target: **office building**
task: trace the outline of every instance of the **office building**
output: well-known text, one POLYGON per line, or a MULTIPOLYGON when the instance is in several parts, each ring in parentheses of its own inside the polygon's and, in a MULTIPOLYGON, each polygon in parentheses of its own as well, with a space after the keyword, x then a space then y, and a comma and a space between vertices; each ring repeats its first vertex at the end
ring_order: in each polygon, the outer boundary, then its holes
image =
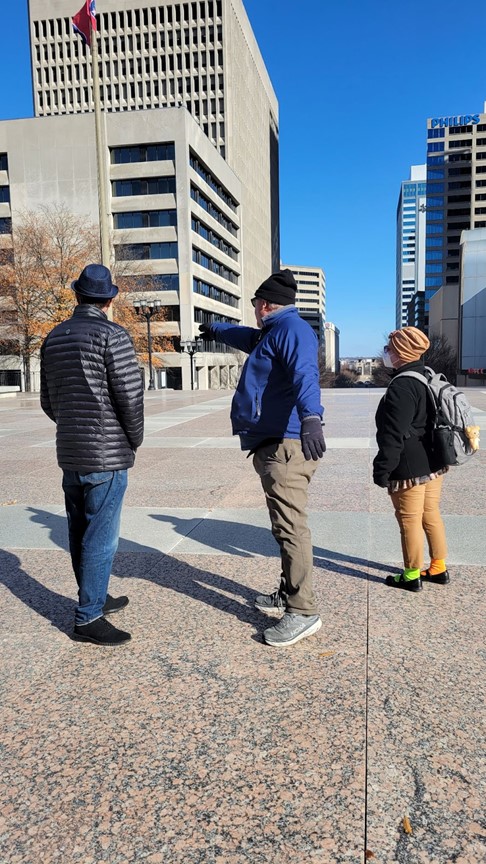
MULTIPOLYGON (((396 274, 396 329, 407 326, 409 319, 409 305, 415 295, 422 295, 425 288, 425 222, 426 200, 426 165, 411 166, 409 181, 402 181, 397 209, 396 274)), ((413 302, 416 311, 421 305, 418 300, 413 302)), ((422 329, 425 322, 420 321, 416 325, 422 329)))
POLYGON ((427 206, 426 233, 425 313, 429 318, 429 327, 437 332, 442 328, 455 350, 459 350, 460 312, 460 242, 462 232, 486 227, 486 113, 481 113, 432 118, 427 121, 427 206), (442 296, 431 305, 431 298, 440 290, 442 296), (447 325, 441 326, 439 320, 448 321, 447 325), (437 318, 438 314, 444 314, 444 319, 437 318))
POLYGON ((457 337, 458 365, 458 383, 462 386, 486 386, 486 227, 463 231, 460 240, 460 252, 459 311, 453 292, 440 289, 430 300, 431 332, 446 336, 451 344, 457 337))
POLYGON ((335 373, 340 372, 339 341, 340 331, 332 322, 325 322, 324 327, 325 368, 335 373))
MULTIPOLYGON (((115 272, 122 272, 126 278, 149 275, 152 292, 143 292, 148 298, 162 297, 170 320, 162 326, 178 347, 180 335, 196 333, 198 323, 217 321, 241 322, 241 235, 240 212, 241 184, 228 165, 185 109, 145 111, 142 146, 138 127, 128 113, 109 114, 106 118, 106 140, 110 161, 109 172, 115 272)), ((47 201, 63 201, 72 212, 96 221, 98 209, 96 157, 92 115, 84 114, 0 122, 0 178, 0 218, 11 221, 13 215, 27 208, 35 210, 47 201)), ((208 342, 205 351, 195 355, 196 382, 201 388, 234 386, 239 362, 223 345, 208 342)), ((165 384, 173 387, 190 386, 190 358, 177 352, 168 352, 163 356, 165 384)), ((11 246, 11 237, 3 234, 2 243, 11 246)))
MULTIPOLYGON (((278 103, 241 0, 200 0, 186 4, 162 0, 151 5, 141 0, 99 0, 97 17, 105 163, 107 176, 107 207, 114 235, 114 257, 125 254, 120 248, 134 246, 126 255, 139 254, 138 271, 172 278, 160 279, 159 288, 164 292, 163 305, 178 309, 180 340, 194 339, 201 314, 215 314, 226 320, 255 321, 250 301, 256 287, 279 266, 278 103), (176 162, 169 154, 173 145, 176 162), (166 221, 176 217, 177 226, 166 221)), ((71 17, 76 11, 71 0, 29 0, 35 119, 29 121, 28 136, 20 146, 13 120, 0 124, 1 152, 8 163, 8 180, 20 173, 23 153, 32 150, 32 168, 24 158, 25 184, 15 181, 12 202, 22 199, 28 207, 64 201, 96 219, 97 200, 92 85, 89 53, 71 27, 71 17), (84 185, 80 180, 78 162, 90 163, 84 185), (78 198, 70 193, 73 183, 81 193, 78 198)), ((207 341, 197 358, 201 371, 199 386, 227 386, 235 377, 231 370, 241 362, 207 341)), ((162 362, 182 367, 184 388, 189 386, 188 358, 165 355, 162 362)))
MULTIPOLYGON (((255 289, 279 264, 278 103, 242 0, 199 0, 192 2, 133 0, 98 0, 99 61, 102 105, 105 112, 132 112, 132 122, 139 126, 142 144, 144 118, 134 119, 133 112, 181 106, 186 108, 241 181, 243 314, 246 321, 254 320, 250 300, 255 289)), ((29 0, 35 116, 41 117, 89 112, 93 109, 90 67, 82 41, 72 30, 73 0, 29 0)))
POLYGON ((302 318, 308 322, 318 337, 320 346, 324 344, 324 326, 326 311, 326 289, 325 274, 321 268, 314 268, 297 265, 282 264, 281 269, 288 268, 293 274, 298 286, 296 298, 296 306, 302 318))

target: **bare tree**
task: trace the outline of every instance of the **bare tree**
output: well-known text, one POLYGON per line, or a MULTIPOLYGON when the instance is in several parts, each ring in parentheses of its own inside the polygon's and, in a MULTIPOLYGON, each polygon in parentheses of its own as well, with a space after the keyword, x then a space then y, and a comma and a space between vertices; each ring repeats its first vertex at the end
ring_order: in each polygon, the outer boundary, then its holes
POLYGON ((26 391, 31 389, 31 357, 39 351, 43 340, 51 328, 71 314, 73 305, 73 296, 70 285, 87 262, 99 259, 99 245, 96 226, 87 224, 85 219, 71 213, 64 204, 41 207, 38 211, 24 211, 17 221, 13 236, 13 250, 2 250, 2 292, 4 302, 8 307, 2 317, 1 341, 5 347, 17 343, 23 366, 26 391))
MULTIPOLYGON (((100 247, 98 226, 87 221, 85 217, 73 214, 64 203, 18 214, 13 235, 13 249, 0 249, 0 351, 20 354, 23 367, 26 391, 31 389, 31 360, 39 351, 44 338, 55 325, 71 316, 75 299, 70 285, 87 264, 100 261, 100 247)), ((134 291, 152 292, 159 287, 153 276, 143 274, 144 261, 130 267, 126 261, 115 263, 112 269, 115 283, 119 285, 120 293, 114 308, 114 319, 129 331, 142 362, 147 362, 147 333, 144 321, 137 316, 129 295, 134 291)), ((172 337, 157 331, 157 324, 168 319, 167 310, 162 307, 153 320, 153 365, 161 365, 161 361, 155 356, 158 352, 174 351, 172 337)))
POLYGON ((388 387, 392 377, 393 369, 390 369, 384 366, 383 360, 379 357, 377 359, 377 365, 373 368, 372 372, 372 376, 373 384, 377 387, 388 387))
POLYGON ((443 373, 451 383, 455 383, 457 371, 457 354, 445 335, 439 334, 429 335, 430 347, 425 353, 423 358, 426 365, 431 367, 436 373, 443 373))
POLYGON ((350 369, 346 369, 345 371, 341 371, 340 373, 336 375, 334 382, 332 386, 335 388, 350 388, 355 387, 357 381, 359 376, 355 371, 350 369))

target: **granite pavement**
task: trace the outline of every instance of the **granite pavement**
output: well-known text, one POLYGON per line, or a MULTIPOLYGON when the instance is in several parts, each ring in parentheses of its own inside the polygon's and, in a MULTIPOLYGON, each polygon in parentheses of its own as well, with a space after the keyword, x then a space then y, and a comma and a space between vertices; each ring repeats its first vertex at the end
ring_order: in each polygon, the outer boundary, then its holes
POLYGON ((0 398, 0 864, 479 864, 486 861, 484 647, 486 551, 486 391, 469 389, 485 449, 465 466, 450 471, 444 483, 443 509, 450 549, 450 586, 428 586, 417 597, 385 588, 384 579, 400 565, 400 541, 387 494, 370 484, 374 452, 374 414, 381 391, 323 391, 328 449, 310 486, 309 511, 315 551, 315 582, 323 628, 291 649, 274 650, 263 645, 261 635, 270 617, 253 609, 253 596, 274 589, 279 573, 276 545, 270 533, 264 499, 250 462, 232 437, 228 416, 232 393, 215 391, 146 393, 146 439, 130 475, 110 593, 130 595, 129 607, 111 620, 132 633, 132 642, 118 648, 101 648, 71 641, 75 589, 67 550, 67 534, 53 426, 40 410, 36 393, 0 398))

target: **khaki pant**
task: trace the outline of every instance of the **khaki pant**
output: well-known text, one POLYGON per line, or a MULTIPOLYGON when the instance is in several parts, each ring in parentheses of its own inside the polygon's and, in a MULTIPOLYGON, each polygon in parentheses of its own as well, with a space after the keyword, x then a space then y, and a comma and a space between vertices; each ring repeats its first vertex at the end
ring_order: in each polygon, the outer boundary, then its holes
POLYGON ((288 612, 309 615, 318 614, 312 585, 313 555, 311 535, 307 523, 307 503, 308 485, 318 465, 318 461, 306 461, 303 455, 300 440, 284 439, 281 444, 271 444, 258 449, 253 458, 253 465, 260 478, 265 495, 270 517, 273 535, 280 547, 282 572, 279 592, 286 606, 288 612))
POLYGON ((443 477, 441 476, 434 480, 391 495, 396 517, 400 527, 403 556, 405 568, 422 569, 424 565, 423 554, 423 536, 425 531, 431 558, 445 559, 447 555, 447 549, 445 531, 439 508, 443 477))

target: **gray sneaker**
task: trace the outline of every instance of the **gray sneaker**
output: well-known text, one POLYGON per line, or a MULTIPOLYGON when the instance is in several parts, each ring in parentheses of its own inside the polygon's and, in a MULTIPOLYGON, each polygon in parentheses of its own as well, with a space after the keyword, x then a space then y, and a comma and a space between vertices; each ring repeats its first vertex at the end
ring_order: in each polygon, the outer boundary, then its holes
POLYGON ((318 615, 307 616, 291 613, 285 613, 281 619, 273 626, 265 630, 263 634, 264 641, 269 645, 276 647, 283 647, 293 645, 302 639, 315 633, 322 627, 322 621, 318 615))
POLYGON ((278 591, 276 591, 269 595, 259 595, 256 597, 254 602, 255 608, 265 612, 276 609, 280 611, 284 611, 285 605, 283 600, 278 591))

